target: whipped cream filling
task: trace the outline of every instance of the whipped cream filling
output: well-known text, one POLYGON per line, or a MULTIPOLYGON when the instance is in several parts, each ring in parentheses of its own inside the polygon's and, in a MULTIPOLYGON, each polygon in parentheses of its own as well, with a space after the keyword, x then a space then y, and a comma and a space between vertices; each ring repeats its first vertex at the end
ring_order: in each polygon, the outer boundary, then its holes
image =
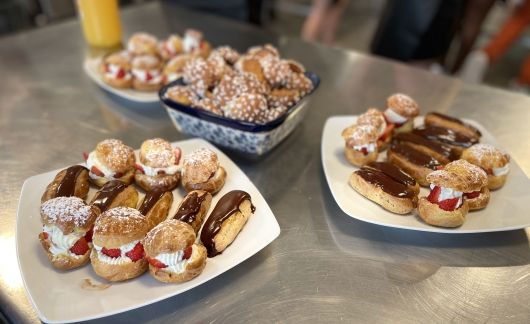
POLYGON ((161 82, 162 80, 162 76, 160 73, 160 71, 155 69, 153 70, 133 69, 132 72, 135 77, 136 78, 145 83, 152 84, 156 84, 161 82), (147 75, 148 71, 152 78, 149 80, 147 80, 147 75))
POLYGON ((171 41, 168 41, 164 42, 164 47, 167 52, 172 56, 173 56, 177 53, 176 49, 173 45, 171 41))
POLYGON ((506 164, 505 166, 497 168, 492 168, 492 172, 494 176, 503 176, 507 174, 508 174, 510 167, 509 169, 509 164, 506 164))
POLYGON ((102 163, 97 157, 95 151, 92 151, 88 156, 87 160, 86 161, 86 166, 90 171, 89 170, 89 175, 92 179, 107 178, 105 179, 113 178, 115 174, 115 172, 114 172, 102 163), (97 175, 93 173, 92 174, 91 168, 94 166, 101 171, 104 175, 103 177, 97 175))
POLYGON ((82 237, 86 234, 83 232, 78 232, 80 233, 73 232, 65 236, 59 227, 53 225, 49 226, 45 225, 43 227, 43 232, 47 233, 50 242, 50 246, 49 251, 54 255, 65 254, 76 257, 81 257, 69 251, 72 246, 82 237))
POLYGON ((188 53, 193 51, 199 48, 200 46, 201 39, 197 38, 192 36, 186 35, 183 40, 183 47, 184 51, 188 53))
MULTIPOLYGON (((105 72, 105 76, 109 78, 111 78, 118 79, 118 76, 119 72, 123 69, 119 66, 114 64, 107 64, 107 71, 105 72)), ((120 79, 128 80, 132 78, 132 74, 124 70, 125 72, 125 76, 121 78, 119 78, 120 79)))
POLYGON ((377 146, 377 144, 375 143, 367 143, 369 144, 361 145, 354 145, 353 148, 354 150, 361 151, 363 148, 366 149, 367 152, 370 153, 374 152, 377 146))
POLYGON ((184 271, 189 260, 192 260, 197 254, 196 249, 192 248, 192 253, 189 259, 183 259, 184 254, 184 250, 180 250, 176 252, 172 253, 163 253, 156 256, 156 259, 168 266, 161 269, 163 271, 177 273, 181 273, 184 271))
POLYGON ((154 176, 158 175, 158 172, 161 171, 168 175, 173 175, 179 171, 180 167, 177 165, 172 165, 167 167, 159 168, 150 167, 145 165, 139 161, 138 160, 137 164, 143 168, 144 174, 150 176, 154 176))
POLYGON ((168 73, 164 76, 166 77, 166 82, 168 83, 176 80, 181 77, 181 74, 179 73, 168 73))
MULTIPOLYGON (((449 199, 459 198, 458 202, 457 203, 456 208, 458 208, 462 205, 463 201, 462 199, 463 193, 463 192, 458 191, 451 188, 447 188, 443 187, 440 186, 441 192, 440 190, 440 194, 438 197, 438 202, 449 199)), ((434 184, 430 184, 430 189, 432 190, 435 186, 434 184)))
POLYGON ((140 240, 136 240, 131 242, 127 244, 125 244, 119 247, 121 254, 119 257, 115 258, 110 257, 105 254, 102 253, 102 248, 104 247, 101 247, 95 244, 93 245, 95 250, 96 250, 98 257, 98 259, 102 262, 109 264, 115 265, 127 263, 133 261, 125 254, 127 253, 134 248, 137 243, 141 241, 140 240))
POLYGON ((391 108, 389 106, 384 112, 385 117, 392 123, 397 124, 403 124, 403 123, 407 122, 408 119, 405 117, 397 113, 391 108))

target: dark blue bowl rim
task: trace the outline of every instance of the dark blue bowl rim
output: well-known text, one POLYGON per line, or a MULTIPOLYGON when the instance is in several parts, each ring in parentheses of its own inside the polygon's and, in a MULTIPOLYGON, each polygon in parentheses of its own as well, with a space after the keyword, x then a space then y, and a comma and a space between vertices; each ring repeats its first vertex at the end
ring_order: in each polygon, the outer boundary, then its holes
POLYGON ((212 113, 208 111, 180 104, 165 97, 165 94, 170 87, 183 84, 181 79, 178 79, 162 87, 159 92, 159 98, 167 107, 203 120, 211 122, 232 128, 248 132, 264 132, 269 131, 277 127, 284 122, 286 118, 302 104, 318 87, 320 83, 320 78, 312 72, 306 71, 305 74, 313 83, 313 89, 307 94, 296 104, 290 107, 287 112, 278 118, 266 124, 258 124, 226 118, 212 113))

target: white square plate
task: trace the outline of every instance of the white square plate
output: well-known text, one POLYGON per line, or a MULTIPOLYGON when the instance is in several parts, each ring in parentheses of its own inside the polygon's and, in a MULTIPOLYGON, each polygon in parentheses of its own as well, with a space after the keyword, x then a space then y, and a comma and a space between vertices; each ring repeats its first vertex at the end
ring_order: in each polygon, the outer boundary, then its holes
MULTIPOLYGON (((249 193, 256 208, 255 212, 231 245, 220 255, 208 259, 204 271, 197 277, 187 282, 179 284, 165 284, 157 281, 146 273, 138 278, 125 282, 112 284, 108 289, 96 291, 82 289, 81 285, 86 277, 95 283, 107 282, 97 276, 90 265, 66 272, 54 269, 49 262, 38 240, 38 235, 42 228, 39 211, 41 195, 59 170, 34 176, 26 180, 22 189, 17 216, 16 236, 17 258, 26 290, 40 318, 45 322, 71 322, 92 319, 119 313, 153 303, 182 293, 212 279, 235 266, 258 252, 274 240, 281 233, 276 219, 262 195, 244 173, 227 156, 201 138, 172 143, 182 149, 183 155, 198 147, 208 147, 217 153, 220 163, 227 171, 226 183, 222 189, 213 199, 210 212, 223 194, 235 189, 241 189, 249 193), (83 300, 82 307, 69 307, 72 301, 83 300)), ((180 188, 173 190, 174 200, 170 215, 174 215, 178 204, 185 195, 184 189, 180 188)), ((91 188, 88 198, 91 199, 97 189, 91 188)))
POLYGON ((105 90, 125 99, 136 102, 141 103, 155 103, 159 101, 158 91, 139 91, 132 89, 123 89, 115 88, 111 86, 104 82, 101 76, 99 69, 101 62, 102 57, 97 57, 93 58, 86 58, 83 65, 86 74, 98 85, 105 90))
MULTIPOLYGON (((343 212, 356 219, 380 225, 399 228, 423 231, 445 233, 473 233, 502 231, 518 229, 530 226, 530 215, 527 204, 530 199, 530 181, 513 159, 510 163, 510 172, 504 187, 492 192, 490 202, 485 209, 468 213, 465 223, 460 227, 452 229, 431 226, 423 222, 415 213, 407 215, 399 215, 389 212, 356 192, 348 183, 350 174, 358 169, 347 162, 344 156, 344 141, 341 136, 342 130, 355 122, 357 116, 334 116, 327 120, 323 131, 321 149, 323 169, 331 192, 335 200, 343 212)), ((483 126, 472 120, 464 120, 481 130, 482 135, 481 142, 490 144, 502 149, 491 134, 483 126)), ((423 125, 423 117, 418 117, 415 121, 415 125, 423 125)), ((427 196, 428 192, 427 188, 422 188, 419 196, 427 196)), ((379 154, 379 160, 384 160, 386 154, 379 154)))

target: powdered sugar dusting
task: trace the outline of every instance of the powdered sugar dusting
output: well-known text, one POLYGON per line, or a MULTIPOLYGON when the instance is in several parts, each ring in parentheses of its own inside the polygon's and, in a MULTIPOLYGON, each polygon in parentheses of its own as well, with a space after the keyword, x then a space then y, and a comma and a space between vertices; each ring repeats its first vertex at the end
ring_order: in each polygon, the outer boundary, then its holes
POLYGON ((119 228, 120 233, 124 235, 136 231, 139 227, 143 227, 147 221, 144 215, 143 215, 136 209, 128 207, 117 207, 108 210, 101 214, 96 220, 94 228, 94 233, 104 234, 110 232, 115 228, 119 228))
POLYGON ((480 164, 496 164, 494 160, 503 166, 509 162, 509 156, 504 152, 498 149, 491 145, 487 144, 476 144, 467 150, 474 158, 478 160, 480 164))
POLYGON ((175 164, 175 153, 170 143, 160 138, 153 138, 155 139, 146 140, 142 145, 142 147, 145 147, 145 151, 141 149, 142 153, 142 163, 148 166, 157 167, 157 168, 170 166, 175 164))
POLYGON ((415 100, 408 96, 399 92, 388 97, 387 102, 388 108, 390 108, 400 115, 407 117, 413 117, 419 115, 419 107, 415 100))
POLYGON ((85 204, 83 200, 77 197, 59 197, 48 200, 41 205, 41 214, 45 221, 51 224, 59 222, 60 223, 72 223, 76 227, 84 227, 91 216, 91 206, 85 204))
POLYGON ((378 134, 377 130, 373 125, 369 124, 361 124, 359 125, 355 124, 345 129, 342 133, 343 138, 347 141, 350 146, 359 146, 368 144, 377 141, 379 135, 378 134))

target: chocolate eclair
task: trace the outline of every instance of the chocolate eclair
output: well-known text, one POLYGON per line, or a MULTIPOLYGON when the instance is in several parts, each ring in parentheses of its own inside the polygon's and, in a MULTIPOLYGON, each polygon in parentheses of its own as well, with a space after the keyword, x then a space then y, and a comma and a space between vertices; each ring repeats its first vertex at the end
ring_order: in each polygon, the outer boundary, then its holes
POLYGON ((208 257, 213 257, 223 252, 234 240, 248 220, 250 216, 256 210, 251 201, 251 197, 247 192, 239 190, 233 190, 221 197, 214 209, 207 219, 203 227, 200 238, 206 248, 208 253, 208 257))
POLYGON ((353 172, 350 177, 349 182, 353 189, 365 197, 381 206, 391 212, 398 214, 406 214, 411 212, 417 204, 417 192, 410 189, 408 185, 399 182, 387 175, 382 171, 378 169, 367 167, 362 167, 361 169, 353 172))
POLYGON ((388 161, 396 165, 402 169, 408 174, 415 178, 416 181, 422 186, 426 186, 429 184, 426 180, 426 175, 443 165, 433 157, 426 154, 410 146, 393 142, 387 153, 388 161))
POLYGON ((365 168, 378 170, 384 173, 395 181, 407 186, 411 190, 417 194, 420 188, 418 184, 415 179, 402 170, 397 166, 388 162, 372 162, 365 166, 365 168))
POLYGON ((119 180, 113 180, 106 183, 101 189, 97 191, 90 204, 99 208, 102 213, 109 209, 117 207, 128 207, 135 208, 137 204, 138 200, 138 193, 135 188, 131 185, 127 185, 119 180))
POLYGON ((398 143, 401 143, 412 147, 428 155, 432 156, 440 162, 444 164, 448 163, 454 160, 458 159, 458 154, 449 146, 439 142, 429 140, 416 134, 412 133, 400 133, 395 136, 393 140, 398 143))
POLYGON ((73 196, 85 199, 89 190, 89 173, 88 169, 80 165, 75 165, 59 172, 51 183, 47 187, 41 198, 42 203, 53 198, 60 197, 68 197, 73 196))
POLYGON ((188 193, 180 203, 177 209, 177 211, 173 218, 174 219, 184 222, 192 226, 196 234, 197 234, 209 209, 211 204, 212 196, 209 192, 201 190, 195 190, 188 193))
POLYGON ((153 191, 147 192, 142 202, 138 208, 139 212, 147 218, 148 226, 149 230, 153 228, 161 222, 167 218, 169 211, 173 202, 173 193, 170 191, 155 190, 157 191, 153 191))
POLYGON ((456 132, 450 129, 434 126, 428 126, 426 127, 418 128, 413 130, 413 133, 429 140, 440 142, 449 146, 460 156, 464 149, 466 149, 479 142, 477 138, 471 138, 462 134, 456 132))
POLYGON ((481 139, 480 138, 482 134, 478 129, 471 125, 457 118, 443 114, 435 112, 430 112, 425 115, 424 122, 425 126, 435 126, 450 129, 456 132, 471 138, 481 139))

